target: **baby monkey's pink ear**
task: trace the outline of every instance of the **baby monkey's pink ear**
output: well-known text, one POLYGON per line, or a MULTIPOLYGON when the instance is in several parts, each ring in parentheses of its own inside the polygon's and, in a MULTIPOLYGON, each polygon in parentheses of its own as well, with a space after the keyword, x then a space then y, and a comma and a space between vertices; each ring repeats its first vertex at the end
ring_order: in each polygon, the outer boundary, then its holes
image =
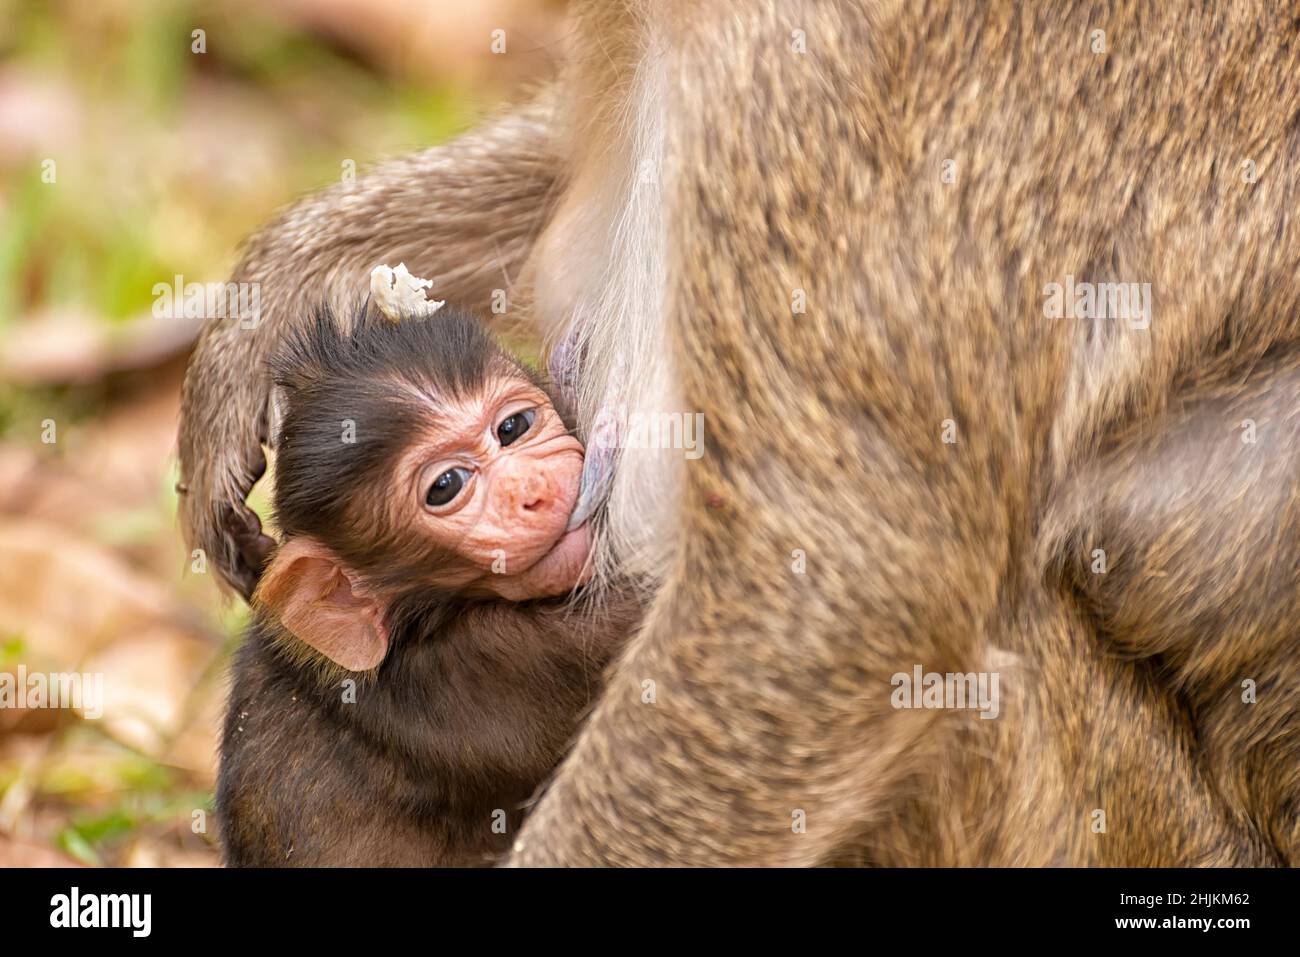
POLYGON ((389 641, 382 608, 378 600, 364 593, 357 578, 330 549, 311 538, 301 536, 288 540, 279 548, 264 571, 253 601, 271 610, 287 630, 347 670, 355 672, 367 671, 377 667, 386 655, 389 641))

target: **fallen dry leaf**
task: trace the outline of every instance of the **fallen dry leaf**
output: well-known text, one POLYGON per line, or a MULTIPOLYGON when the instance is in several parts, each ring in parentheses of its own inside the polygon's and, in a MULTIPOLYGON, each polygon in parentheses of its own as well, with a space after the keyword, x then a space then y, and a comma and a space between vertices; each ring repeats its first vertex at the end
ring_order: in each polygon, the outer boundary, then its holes
POLYGON ((189 697, 220 649, 208 636, 183 627, 188 614, 162 585, 134 571, 113 553, 46 522, 27 520, 0 520, 0 620, 7 633, 20 635, 24 644, 23 663, 29 671, 65 671, 103 674, 103 723, 109 734, 156 757, 181 727, 189 697))

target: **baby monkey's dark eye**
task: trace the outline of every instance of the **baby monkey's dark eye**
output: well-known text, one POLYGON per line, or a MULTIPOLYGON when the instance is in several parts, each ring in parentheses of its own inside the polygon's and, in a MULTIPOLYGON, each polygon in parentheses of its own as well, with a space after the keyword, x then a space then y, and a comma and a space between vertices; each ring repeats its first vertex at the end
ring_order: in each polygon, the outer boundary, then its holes
POLYGON ((527 432, 535 420, 536 414, 536 409, 529 409, 517 413, 507 418, 498 426, 497 433, 501 446, 505 447, 527 432))
POLYGON ((430 506, 439 506, 447 504, 455 499, 464 486, 469 476, 468 470, 461 468, 453 468, 441 474, 433 481, 426 494, 426 504, 430 506))

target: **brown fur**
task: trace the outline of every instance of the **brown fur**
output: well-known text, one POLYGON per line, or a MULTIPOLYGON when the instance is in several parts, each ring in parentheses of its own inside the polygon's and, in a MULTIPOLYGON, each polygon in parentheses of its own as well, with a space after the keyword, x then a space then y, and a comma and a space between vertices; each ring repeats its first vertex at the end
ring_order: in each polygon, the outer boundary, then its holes
MULTIPOLYGON (((667 77, 665 155, 658 179, 667 219, 664 341, 684 407, 706 414, 707 455, 683 468, 679 512, 664 516, 670 573, 599 706, 523 832, 516 863, 754 863, 1121 864, 1296 863, 1300 776, 1294 720, 1300 709, 1296 632, 1296 370, 1300 332, 1300 132, 1300 18, 1284 5, 880 3, 583 3, 565 101, 584 117, 579 136, 560 118, 553 138, 569 152, 554 179, 594 209, 581 222, 588 243, 601 243, 602 184, 633 159, 626 128, 648 49, 667 77), (998 670, 1005 675, 1002 717, 890 708, 890 676, 919 664, 932 671, 998 670), (1044 285, 1066 279, 1152 283, 1152 327, 1044 317, 1044 285), (1095 577, 1087 564, 1093 547, 1106 548, 1111 568, 1095 577), (1240 443, 1242 418, 1259 422, 1258 443, 1240 443), (807 313, 791 315, 793 289, 806 290, 807 313), (1258 703, 1241 702, 1245 678, 1258 682, 1258 703), (1091 30, 1105 29, 1107 53, 1090 50, 1091 30), (792 550, 807 553, 807 574, 790 571, 792 550), (790 51, 794 28, 806 33, 807 54, 790 51), (647 678, 658 688, 654 705, 638 693, 647 678), (956 161, 956 183, 942 181, 944 160, 956 161), (1090 827, 1094 810, 1106 811, 1106 832, 1090 827), (939 438, 951 418, 958 441, 939 438)), ((202 347, 186 408, 215 414, 225 441, 252 442, 249 397, 219 393, 212 381, 230 363, 202 347)), ((547 323, 580 291, 542 288, 574 248, 571 220, 542 204, 532 215, 549 224, 528 267, 547 323)), ((222 445, 181 446, 190 482, 231 469, 222 445)), ((310 220, 327 233, 342 207, 318 199, 310 220)), ((236 486, 197 507, 213 513, 244 490, 236 486)), ((322 240, 322 270, 342 254, 322 240)), ((199 540, 221 540, 210 521, 199 540)))
POLYGON ((551 601, 522 606, 498 602, 481 604, 451 616, 428 640, 398 644, 374 674, 345 674, 336 667, 310 667, 304 645, 264 619, 237 653, 223 740, 217 807, 225 864, 232 866, 484 866, 500 858, 516 835, 527 800, 562 756, 580 719, 599 687, 602 668, 636 622, 636 605, 626 601, 606 602, 598 614, 551 601), (345 703, 345 678, 354 679, 354 703, 345 703))
MULTIPOLYGON (((1104 11, 1078 6, 775 4, 695 5, 673 38, 668 321, 688 407, 705 412, 710 452, 689 468, 678 562, 619 672, 657 680, 658 705, 608 693, 524 831, 518 863, 819 863, 857 846, 862 860, 884 863, 1266 863, 1292 859, 1283 842, 1262 836, 1291 826, 1299 781, 1284 735, 1297 687, 1247 711, 1224 695, 1236 734, 1283 760, 1265 778, 1267 815, 1236 798, 1238 770, 1216 765, 1201 712, 1157 662, 1121 660, 1088 604, 1051 574, 1043 518, 1108 442, 1196 390, 1199 369, 1231 384, 1268 373, 1255 358, 1294 349, 1299 248, 1288 214, 1295 194, 1300 37, 1289 15, 1259 25, 1239 10, 1196 14, 1137 4, 1104 11), (888 677, 917 663, 935 671, 1005 668, 1009 711, 983 723, 968 713, 891 711, 888 677), (1158 306, 1150 331, 1043 318, 1043 286, 1066 277, 1152 281, 1158 306), (1086 45, 1092 27, 1106 28, 1112 52, 1098 57, 1086 45), (807 58, 788 54, 791 27, 807 31, 807 58), (1253 185, 1239 178, 1245 157, 1269 171, 1253 185), (793 548, 808 553, 807 576, 787 572, 793 548), (807 290, 808 314, 790 315, 793 288, 807 290), (958 183, 942 183, 941 162, 958 160, 958 183), (956 420, 958 443, 940 443, 941 422, 956 420), (1107 832, 1090 829, 1092 810, 1107 811, 1107 832), (807 834, 791 829, 793 810, 807 812, 807 834)), ((1218 553, 1183 551, 1184 567, 1157 572, 1185 578, 1199 566, 1216 608, 1246 603, 1245 581, 1293 589, 1292 565, 1257 559, 1245 536, 1218 553)), ((1237 506, 1296 535, 1293 510, 1248 495, 1237 506)), ((1293 450, 1283 441, 1261 451, 1273 474, 1296 475, 1293 450)), ((1174 454, 1201 467, 1241 468, 1190 443, 1174 454)), ((1295 637, 1287 616, 1270 614, 1267 626, 1284 646, 1295 637)), ((1160 516, 1175 527, 1200 517, 1192 508, 1160 516)))

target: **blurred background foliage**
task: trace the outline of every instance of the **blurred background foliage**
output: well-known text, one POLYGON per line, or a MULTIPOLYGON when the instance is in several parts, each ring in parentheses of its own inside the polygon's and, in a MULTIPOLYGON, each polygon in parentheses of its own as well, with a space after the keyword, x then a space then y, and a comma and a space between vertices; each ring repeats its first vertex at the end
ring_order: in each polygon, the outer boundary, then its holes
POLYGON ((96 721, 65 710, 0 708, 0 867, 60 863, 198 865, 215 863, 211 792, 228 657, 246 620, 243 605, 222 600, 210 573, 196 568, 179 535, 175 514, 175 437, 180 383, 196 324, 151 316, 155 283, 222 281, 235 263, 240 241, 287 202, 338 179, 347 161, 357 166, 447 139, 554 70, 563 24, 560 0, 0 0, 0 670, 103 672, 104 716, 96 721), (505 30, 506 53, 492 53, 493 30, 505 30))

